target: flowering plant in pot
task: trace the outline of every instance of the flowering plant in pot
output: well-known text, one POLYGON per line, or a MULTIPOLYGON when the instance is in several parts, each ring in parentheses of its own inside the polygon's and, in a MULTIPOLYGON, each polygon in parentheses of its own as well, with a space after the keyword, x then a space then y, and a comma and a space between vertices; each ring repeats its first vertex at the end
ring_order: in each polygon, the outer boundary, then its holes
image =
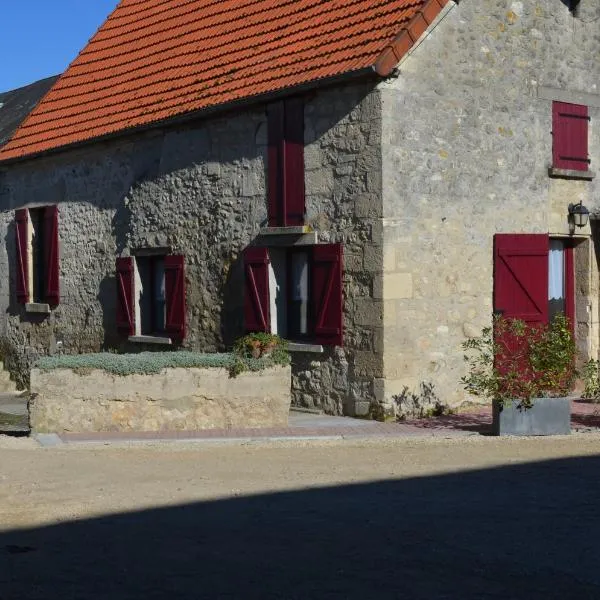
POLYGON ((463 344, 468 372, 461 380, 465 389, 471 394, 491 400, 494 408, 493 430, 496 434, 533 435, 543 435, 555 433, 568 433, 570 429, 570 403, 567 397, 577 375, 575 364, 577 353, 569 321, 563 315, 557 315, 548 325, 530 325, 518 319, 495 318, 493 327, 484 328, 480 337, 467 339, 463 344))

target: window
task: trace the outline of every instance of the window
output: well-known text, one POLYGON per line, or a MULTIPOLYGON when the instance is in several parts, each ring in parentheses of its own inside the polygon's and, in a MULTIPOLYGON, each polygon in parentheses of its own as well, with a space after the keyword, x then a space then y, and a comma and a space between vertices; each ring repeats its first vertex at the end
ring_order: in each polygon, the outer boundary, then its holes
POLYGON ((554 101, 553 106, 553 167, 565 170, 588 171, 590 163, 588 152, 588 138, 589 118, 587 106, 554 101))
POLYGON ((568 240, 550 239, 546 234, 496 234, 494 242, 494 310, 506 318, 520 319, 530 324, 546 323, 557 314, 561 313, 568 317, 573 325, 575 315, 574 306, 574 284, 573 251, 568 240))
POLYGON ((342 247, 339 243, 293 248, 275 248, 253 247, 247 248, 244 254, 245 274, 245 320, 247 332, 260 331, 275 333, 290 340, 311 342, 326 345, 342 345, 343 304, 342 299, 342 247))
POLYGON ((58 306, 60 298, 59 277, 58 207, 53 206, 16 210, 15 221, 17 266, 17 279, 16 288, 18 301, 23 304, 47 304, 51 306, 58 306))
POLYGON ((268 105, 268 222, 271 227, 299 226, 304 224, 305 214, 304 161, 304 106, 301 98, 292 98, 268 105))
POLYGON ((281 337, 298 340, 306 337, 309 333, 308 323, 309 301, 309 252, 305 250, 270 249, 269 254, 270 261, 269 268, 269 284, 271 323, 270 333, 281 335, 281 337))
POLYGON ((550 239, 548 275, 548 318, 550 321, 558 314, 562 314, 568 317, 573 325, 574 316, 573 303, 572 299, 574 293, 573 286, 573 248, 568 240, 560 239, 550 239))
POLYGON ((164 256, 136 257, 137 274, 136 283, 136 293, 139 309, 139 327, 141 335, 157 335, 164 334, 166 321, 165 306, 165 283, 164 256))
POLYGON ((179 255, 149 254, 132 257, 118 258, 116 263, 117 281, 117 327, 125 336, 166 337, 179 341, 185 337, 185 319, 186 315, 184 257, 179 255))

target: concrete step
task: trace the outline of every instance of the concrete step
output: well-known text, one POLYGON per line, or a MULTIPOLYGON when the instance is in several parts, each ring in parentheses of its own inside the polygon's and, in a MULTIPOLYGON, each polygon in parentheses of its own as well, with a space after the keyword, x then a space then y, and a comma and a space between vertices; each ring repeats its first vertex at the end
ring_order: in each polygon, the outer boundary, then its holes
POLYGON ((28 399, 27 393, 0 393, 0 434, 7 434, 11 435, 20 434, 27 434, 29 430, 28 399))

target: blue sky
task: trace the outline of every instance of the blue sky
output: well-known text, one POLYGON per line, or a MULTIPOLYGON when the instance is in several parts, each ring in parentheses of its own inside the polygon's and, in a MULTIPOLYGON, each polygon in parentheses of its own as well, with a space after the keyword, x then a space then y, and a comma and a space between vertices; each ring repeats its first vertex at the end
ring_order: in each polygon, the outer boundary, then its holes
POLYGON ((2 7, 0 18, 0 92, 4 92, 62 72, 77 55, 108 15, 118 5, 118 0, 0 0, 2 7))

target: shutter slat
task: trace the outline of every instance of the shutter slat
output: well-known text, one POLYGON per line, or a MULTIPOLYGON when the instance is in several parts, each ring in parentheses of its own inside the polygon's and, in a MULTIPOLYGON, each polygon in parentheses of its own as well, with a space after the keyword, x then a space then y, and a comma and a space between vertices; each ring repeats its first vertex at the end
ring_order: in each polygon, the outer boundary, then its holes
POLYGON ((244 250, 244 268, 245 272, 244 295, 244 308, 245 328, 247 332, 270 332, 269 267, 269 257, 267 248, 259 247, 249 247, 244 250))
POLYGON ((134 296, 134 266, 132 257, 122 257, 116 259, 117 308, 116 313, 116 320, 117 328, 122 334, 127 336, 134 335, 135 331, 134 296))
POLYGON ((282 101, 273 103, 268 106, 268 163, 267 167, 268 179, 268 221, 270 227, 284 226, 284 185, 283 176, 285 169, 284 138, 284 103, 282 101))
POLYGON ((553 102, 553 166, 560 169, 579 170, 584 171, 588 170, 590 162, 588 152, 589 111, 587 106, 558 102, 553 102))
POLYGON ((29 281, 28 274, 29 270, 28 257, 28 213, 28 209, 20 209, 15 212, 15 233, 17 266, 16 281, 16 291, 17 301, 22 304, 29 303, 29 281))
POLYGON ((46 285, 45 294, 45 299, 48 304, 52 306, 58 306, 60 299, 60 280, 59 247, 58 216, 58 207, 54 205, 45 207, 44 214, 45 269, 44 280, 46 285))
POLYGON ((285 101, 285 141, 284 145, 285 159, 284 163, 285 171, 284 177, 285 213, 285 226, 292 226, 303 225, 305 217, 305 180, 304 157, 304 104, 302 98, 292 98, 285 101))
POLYGON ((170 255, 165 257, 164 265, 165 273, 165 289, 166 311, 165 330, 171 338, 181 341, 185 338, 186 332, 186 298, 185 275, 185 259, 183 255, 170 255))
POLYGON ((342 282, 343 260, 343 248, 341 244, 325 244, 313 246, 311 277, 313 328, 315 342, 320 344, 341 346, 343 342, 343 291, 342 282))

